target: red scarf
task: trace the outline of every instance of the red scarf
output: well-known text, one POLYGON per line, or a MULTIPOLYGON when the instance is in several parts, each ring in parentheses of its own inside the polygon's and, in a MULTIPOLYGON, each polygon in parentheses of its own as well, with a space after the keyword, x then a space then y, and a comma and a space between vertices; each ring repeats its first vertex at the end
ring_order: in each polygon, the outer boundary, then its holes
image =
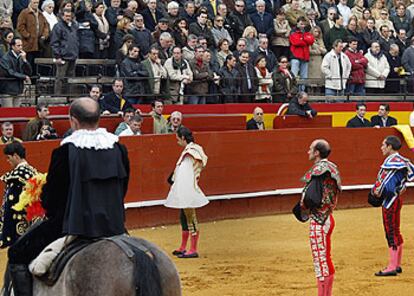
MULTIPOLYGON (((262 77, 265 78, 266 78, 267 74, 267 70, 266 67, 259 68, 256 64, 256 67, 259 71, 262 77)), ((264 92, 267 92, 267 84, 262 84, 261 86, 261 90, 264 92)))
POLYGON ((279 66, 279 71, 283 73, 283 74, 291 79, 292 79, 292 77, 288 69, 284 69, 280 67, 279 66))
POLYGON ((200 60, 196 60, 196 63, 199 68, 201 68, 203 65, 203 60, 202 59, 200 60))

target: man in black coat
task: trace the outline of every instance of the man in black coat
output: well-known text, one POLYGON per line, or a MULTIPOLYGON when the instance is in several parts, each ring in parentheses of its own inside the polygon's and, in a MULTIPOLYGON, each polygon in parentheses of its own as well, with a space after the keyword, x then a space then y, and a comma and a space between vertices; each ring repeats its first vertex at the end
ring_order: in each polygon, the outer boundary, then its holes
POLYGON ((128 55, 123 61, 120 65, 120 73, 122 77, 126 77, 125 84, 125 96, 129 103, 134 104, 140 103, 138 97, 146 92, 145 86, 149 75, 145 68, 141 63, 139 59, 139 49, 138 45, 134 44, 128 48, 128 55))
POLYGON ((240 87, 240 95, 238 99, 239 103, 252 103, 256 92, 258 83, 257 82, 257 75, 255 70, 253 66, 249 63, 250 55, 249 51, 245 50, 240 53, 239 60, 235 67, 236 71, 238 71, 238 79, 240 87))
POLYGON ((26 58, 26 54, 22 48, 22 40, 19 38, 15 38, 10 42, 11 48, 8 53, 1 57, 0 62, 0 70, 6 79, 0 81, 0 94, 2 94, 2 101, 1 103, 2 107, 20 107, 20 101, 18 97, 23 91, 23 87, 24 81, 30 82, 30 76, 32 73, 31 67, 26 58))
POLYGON ((384 104, 380 104, 378 111, 378 115, 372 116, 371 119, 371 123, 373 127, 388 127, 399 124, 398 123, 397 121, 398 120, 393 117, 389 116, 390 108, 389 104, 383 103, 384 104))
POLYGON ((253 118, 250 119, 246 124, 246 129, 249 130, 264 130, 265 128, 263 117, 264 116, 264 112, 262 108, 258 107, 257 106, 254 110, 253 114, 253 118))
POLYGON ((62 94, 62 89, 64 78, 75 76, 75 69, 76 59, 78 58, 79 52, 78 24, 73 19, 73 15, 71 10, 64 10, 62 13, 62 18, 54 27, 52 31, 50 45, 52 49, 53 56, 56 60, 56 71, 55 94, 62 94))
POLYGON ((286 115, 296 115, 304 117, 312 118, 316 117, 317 113, 317 111, 313 109, 312 108, 308 102, 308 95, 306 92, 300 91, 297 96, 290 100, 288 108, 286 115))
POLYGON ((151 33, 146 27, 145 29, 143 17, 141 14, 136 14, 134 17, 134 26, 132 30, 130 30, 130 33, 134 36, 135 40, 135 42, 139 47, 140 51, 140 55, 143 57, 147 55, 151 46, 153 43, 153 38, 151 33))
POLYGON ((242 0, 236 0, 235 3, 235 7, 234 11, 230 12, 229 16, 227 17, 231 20, 229 22, 234 35, 234 42, 235 42, 241 38, 243 34, 244 30, 247 26, 252 26, 253 24, 249 16, 245 11, 245 2, 242 0))
POLYGON ((101 102, 101 108, 103 112, 108 111, 112 114, 118 114, 123 115, 123 112, 128 109, 134 109, 130 102, 124 98, 123 94, 124 84, 122 79, 115 79, 112 85, 113 92, 105 95, 101 102))
POLYGON ((256 12, 250 15, 250 17, 254 26, 257 30, 258 34, 266 34, 267 37, 270 38, 272 37, 274 30, 274 20, 273 15, 265 11, 266 6, 265 8, 266 3, 262 0, 258 0, 257 2, 256 0, 256 12))
POLYGON ((197 22, 190 24, 189 29, 189 33, 192 34, 196 35, 198 37, 202 36, 206 38, 207 42, 207 46, 211 48, 215 46, 214 38, 212 33, 207 24, 208 19, 208 15, 206 11, 202 9, 197 18, 197 22))
POLYGON ((162 11, 157 8, 157 1, 155 0, 149 0, 147 5, 148 7, 141 12, 143 13, 141 13, 143 17, 145 26, 149 31, 154 32, 156 27, 159 22, 160 19, 164 17, 162 11))
POLYGON ((105 18, 107 19, 109 26, 110 42, 109 53, 109 57, 113 59, 115 58, 116 53, 118 49, 115 42, 113 42, 115 34, 117 28, 117 24, 120 19, 122 19, 122 10, 120 6, 121 1, 117 0, 111 0, 111 4, 105 11, 105 18))
POLYGON ((348 121, 346 127, 350 128, 354 128, 371 127, 371 125, 370 121, 364 118, 364 117, 366 113, 366 104, 364 103, 357 103, 356 106, 356 111, 357 115, 348 121))
POLYGON ((46 182, 40 198, 48 219, 33 227, 12 246, 8 249, 9 267, 15 295, 32 295, 32 277, 28 269, 28 264, 48 245, 55 240, 64 236, 77 236, 87 239, 115 236, 125 233, 124 223, 125 219, 124 200, 127 190, 129 178, 129 162, 126 147, 118 143, 118 138, 112 134, 98 128, 99 118, 99 106, 97 102, 89 98, 81 98, 74 101, 70 108, 70 121, 75 133, 61 141, 61 146, 53 151, 46 182), (84 147, 85 142, 89 143, 90 147, 84 147))

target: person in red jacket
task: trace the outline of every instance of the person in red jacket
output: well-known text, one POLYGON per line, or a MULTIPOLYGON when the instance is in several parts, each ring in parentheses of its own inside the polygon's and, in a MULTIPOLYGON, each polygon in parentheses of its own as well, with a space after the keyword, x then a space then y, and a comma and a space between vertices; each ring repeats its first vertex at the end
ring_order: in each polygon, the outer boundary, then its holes
POLYGON ((352 38, 349 42, 349 48, 345 52, 349 59, 352 65, 350 77, 347 86, 347 92, 351 95, 361 96, 365 95, 365 70, 368 64, 368 60, 364 56, 362 51, 357 49, 358 47, 358 41, 356 38, 352 38))
MULTIPOLYGON (((297 20, 297 25, 295 29, 291 33, 289 37, 291 53, 293 57, 291 61, 291 70, 294 74, 295 77, 299 77, 303 79, 308 79, 308 65, 310 57, 310 47, 315 41, 313 34, 305 31, 307 24, 307 19, 304 17, 299 17, 297 20)), ((299 88, 300 90, 304 91, 305 85, 300 85, 299 88)))

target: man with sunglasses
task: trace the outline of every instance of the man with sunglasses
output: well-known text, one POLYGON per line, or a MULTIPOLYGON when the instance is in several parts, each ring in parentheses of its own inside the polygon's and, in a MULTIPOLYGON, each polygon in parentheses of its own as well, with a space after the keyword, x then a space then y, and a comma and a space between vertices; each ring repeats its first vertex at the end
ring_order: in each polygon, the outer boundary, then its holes
POLYGON ((252 26, 253 24, 251 20, 249 15, 246 13, 245 6, 245 2, 242 0, 236 0, 235 3, 235 9, 230 13, 228 17, 230 25, 234 35, 234 40, 239 40, 242 36, 244 29, 248 26, 252 26))
POLYGON ((264 117, 264 112, 262 108, 258 107, 256 107, 253 112, 253 118, 250 119, 246 124, 246 129, 249 130, 264 130, 265 128, 264 120, 263 115, 264 117))

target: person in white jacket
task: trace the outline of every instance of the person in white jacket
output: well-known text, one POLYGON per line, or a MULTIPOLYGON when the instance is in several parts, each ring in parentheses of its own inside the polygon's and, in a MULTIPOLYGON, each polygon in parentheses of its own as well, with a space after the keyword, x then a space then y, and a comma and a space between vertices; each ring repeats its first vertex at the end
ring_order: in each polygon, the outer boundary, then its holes
POLYGON ((322 73, 325 75, 325 96, 345 95, 346 84, 350 74, 352 66, 350 61, 347 55, 342 52, 344 45, 341 39, 338 39, 333 42, 332 50, 325 55, 322 61, 321 68, 322 73))
POLYGON ((368 61, 368 65, 366 71, 366 80, 365 85, 367 93, 373 93, 384 92, 386 79, 390 71, 390 68, 386 57, 380 48, 380 44, 377 42, 373 42, 365 55, 368 61))
POLYGON ((181 47, 175 46, 172 51, 173 56, 167 59, 164 65, 164 67, 167 71, 169 79, 169 88, 171 96, 171 99, 174 104, 183 104, 183 100, 184 90, 186 85, 192 82, 193 78, 193 73, 189 64, 183 57, 181 47))
POLYGON ((196 214, 196 209, 207 205, 209 201, 198 185, 201 172, 205 167, 208 159, 202 147, 194 142, 194 138, 191 131, 182 125, 177 131, 176 135, 179 146, 185 147, 178 160, 174 172, 168 181, 172 185, 168 194, 166 201, 164 205, 170 208, 180 209, 180 219, 182 231, 182 237, 181 246, 177 249, 173 251, 173 255, 183 258, 195 258, 199 257, 197 249, 197 245, 199 238, 199 229, 196 214), (190 242, 190 250, 185 250, 189 236, 191 237, 190 242))

